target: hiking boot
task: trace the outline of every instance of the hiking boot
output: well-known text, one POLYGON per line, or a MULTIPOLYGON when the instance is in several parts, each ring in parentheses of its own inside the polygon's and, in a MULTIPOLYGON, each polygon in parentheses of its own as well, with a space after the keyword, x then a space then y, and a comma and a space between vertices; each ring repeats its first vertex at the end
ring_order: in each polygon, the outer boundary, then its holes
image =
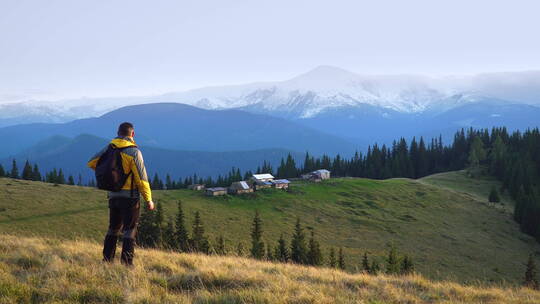
POLYGON ((123 238, 123 243, 121 257, 121 263, 127 266, 132 266, 133 264, 134 250, 135 240, 131 238, 123 238))
POLYGON ((104 242, 103 255, 103 261, 108 262, 113 262, 114 260, 116 249, 116 245, 118 240, 118 236, 114 235, 106 235, 104 242))

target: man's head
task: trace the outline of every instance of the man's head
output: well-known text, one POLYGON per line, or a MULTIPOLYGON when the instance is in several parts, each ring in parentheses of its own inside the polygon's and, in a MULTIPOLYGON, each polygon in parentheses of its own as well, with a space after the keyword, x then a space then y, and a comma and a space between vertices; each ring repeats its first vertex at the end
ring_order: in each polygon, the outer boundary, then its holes
POLYGON ((134 137, 134 128, 132 124, 128 122, 123 122, 125 123, 120 124, 118 130, 118 136, 125 137, 134 137))

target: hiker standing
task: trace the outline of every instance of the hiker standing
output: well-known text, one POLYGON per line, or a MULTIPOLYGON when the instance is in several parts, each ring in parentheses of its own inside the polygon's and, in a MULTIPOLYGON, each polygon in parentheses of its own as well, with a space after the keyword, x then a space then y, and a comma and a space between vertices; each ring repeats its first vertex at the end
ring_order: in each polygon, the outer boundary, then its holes
POLYGON ((103 260, 111 263, 114 259, 120 229, 123 233, 122 244, 121 262, 126 265, 132 265, 133 261, 136 231, 140 213, 140 195, 142 195, 150 210, 154 209, 149 182, 143 160, 142 154, 134 142, 134 129, 132 123, 124 122, 118 128, 118 136, 92 158, 87 165, 95 171, 98 189, 109 190, 108 196, 109 200, 109 228, 104 241, 103 260))

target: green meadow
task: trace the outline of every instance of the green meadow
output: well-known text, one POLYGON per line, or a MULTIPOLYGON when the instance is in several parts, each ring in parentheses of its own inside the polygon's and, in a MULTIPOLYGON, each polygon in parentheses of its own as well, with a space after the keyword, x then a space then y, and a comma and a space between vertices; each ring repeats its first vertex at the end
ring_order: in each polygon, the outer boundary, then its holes
MULTIPOLYGON (((523 276, 525 263, 529 253, 540 250, 540 245, 532 238, 520 232, 518 226, 512 219, 511 208, 505 208, 512 202, 503 194, 503 204, 487 203, 487 193, 497 182, 488 178, 472 179, 461 171, 434 175, 418 180, 402 179, 374 180, 359 178, 337 178, 318 183, 295 181, 289 191, 270 189, 240 196, 207 197, 201 192, 186 190, 172 190, 154 191, 155 201, 163 205, 167 219, 174 220, 177 210, 177 202, 182 201, 189 224, 195 211, 200 212, 211 243, 222 234, 229 250, 234 253, 240 242, 248 252, 250 241, 250 227, 255 210, 260 211, 264 229, 263 239, 273 247, 282 232, 289 239, 297 216, 308 232, 314 230, 326 256, 330 247, 343 247, 346 254, 348 269, 353 272, 359 266, 363 252, 382 263, 388 248, 392 246, 412 257, 416 270, 429 278, 440 280, 447 279, 466 283, 485 282, 519 284, 523 276)), ((35 236, 62 239, 80 239, 100 242, 107 228, 108 212, 105 192, 89 188, 0 178, 0 233, 18 236, 35 236)))

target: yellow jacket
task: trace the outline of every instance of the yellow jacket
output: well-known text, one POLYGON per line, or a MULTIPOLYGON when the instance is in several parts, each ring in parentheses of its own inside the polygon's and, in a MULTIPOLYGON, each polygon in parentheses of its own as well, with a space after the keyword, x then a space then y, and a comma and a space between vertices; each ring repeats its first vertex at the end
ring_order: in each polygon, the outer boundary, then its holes
MULTIPOLYGON (((122 165, 125 173, 134 172, 128 178, 120 191, 116 192, 109 192, 109 198, 126 197, 131 197, 132 192, 134 197, 139 197, 140 193, 146 201, 152 201, 152 196, 149 181, 146 171, 142 154, 131 137, 118 137, 109 142, 117 148, 126 148, 121 151, 122 165), (133 178, 134 191, 131 190, 132 180, 133 178)), ((87 164, 88 167, 95 170, 98 161, 101 156, 107 150, 108 146, 107 146, 93 156, 87 164)))

